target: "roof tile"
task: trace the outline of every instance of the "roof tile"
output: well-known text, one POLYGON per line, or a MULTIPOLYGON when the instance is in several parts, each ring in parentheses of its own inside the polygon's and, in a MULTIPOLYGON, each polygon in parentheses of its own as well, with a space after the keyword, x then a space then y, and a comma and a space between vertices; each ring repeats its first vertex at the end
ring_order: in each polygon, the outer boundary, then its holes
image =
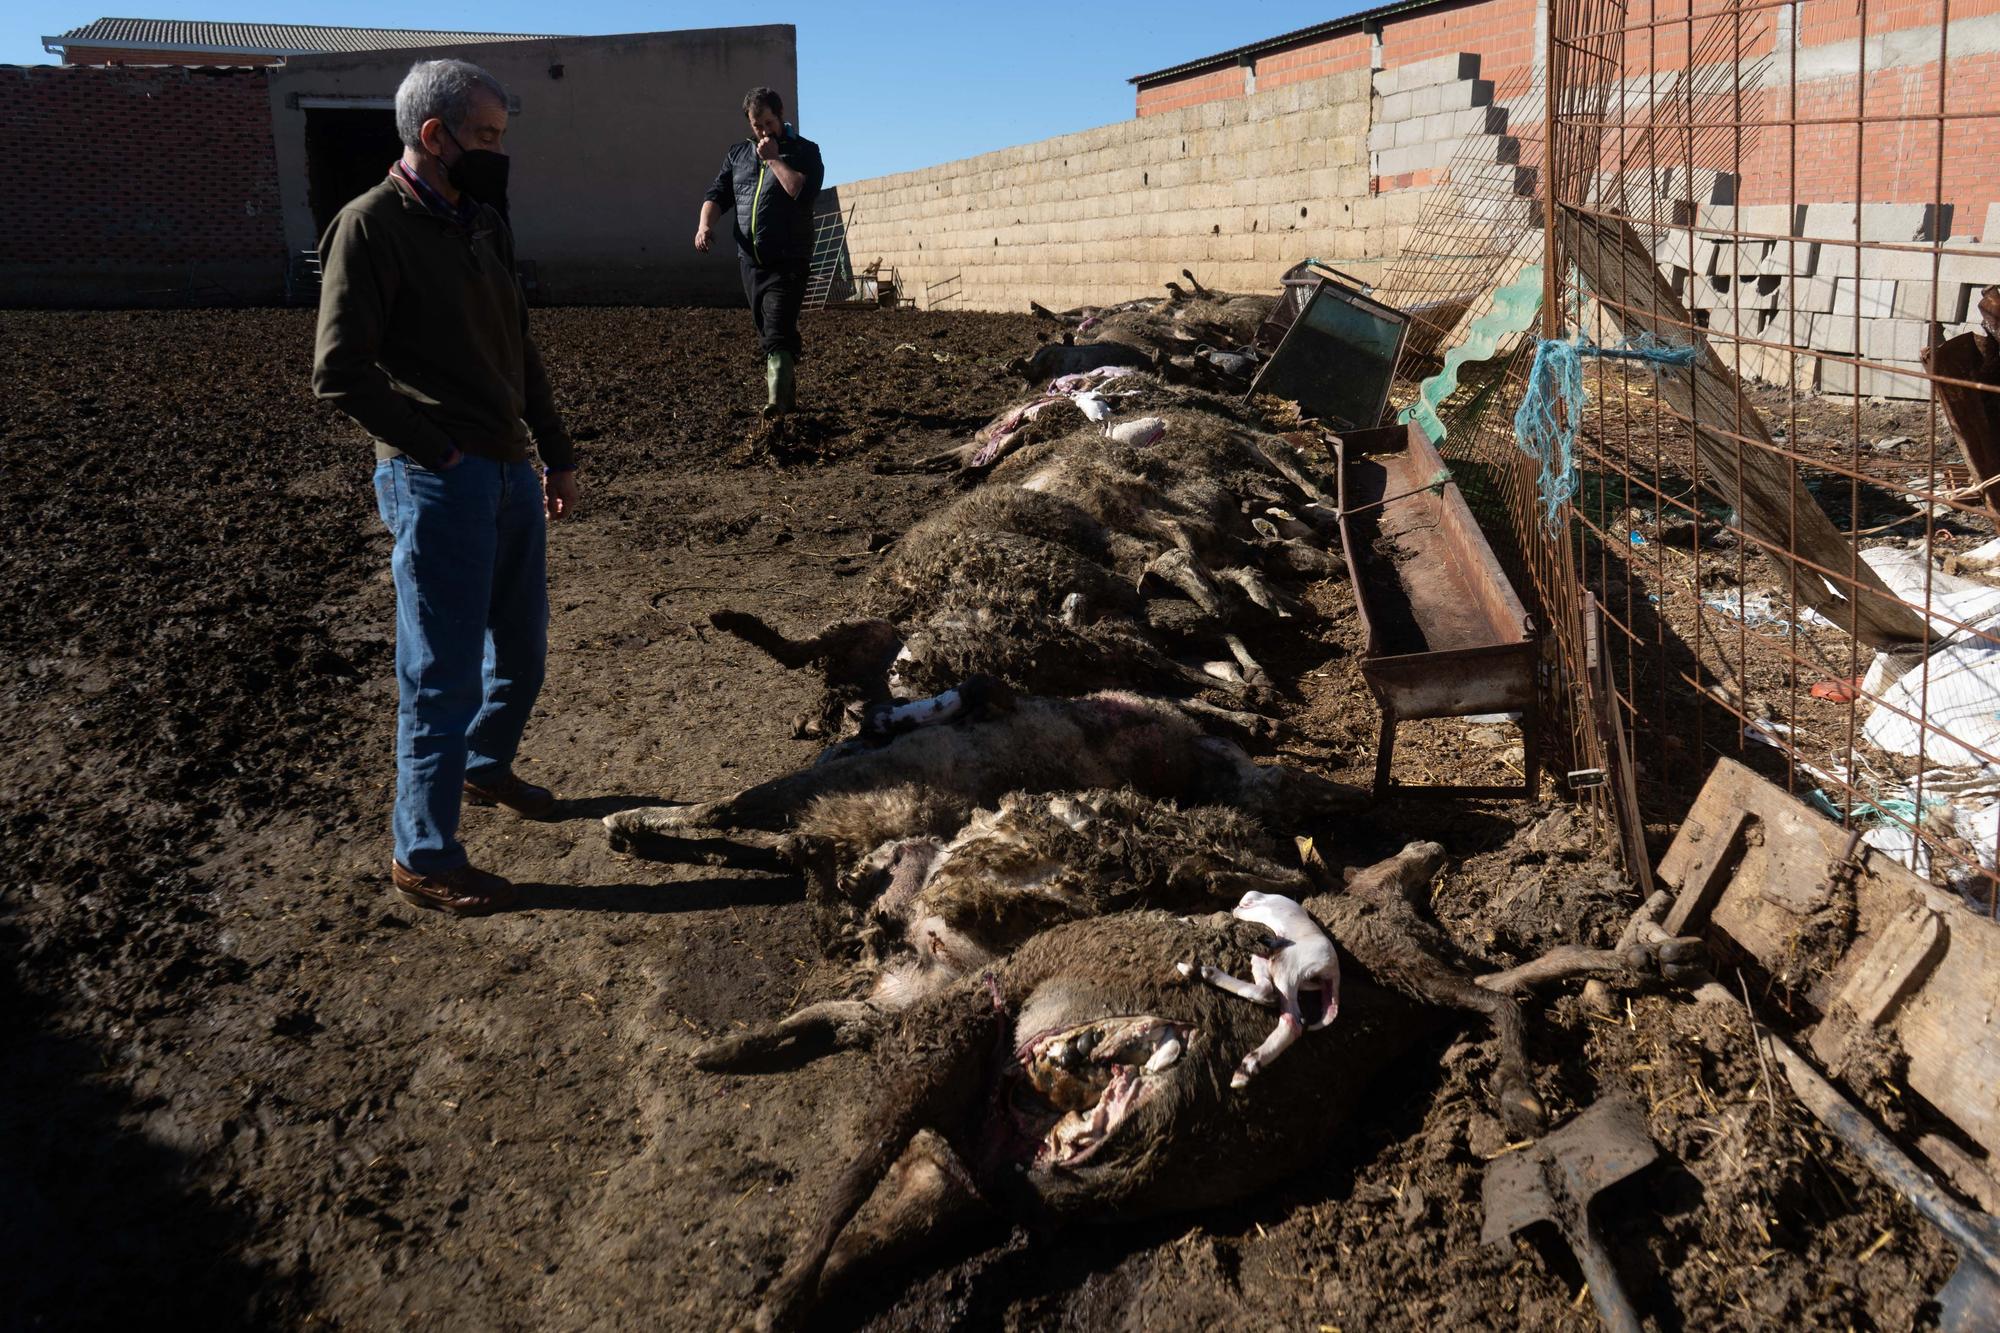
POLYGON ((533 34, 364 28, 306 25, 121 18, 102 18, 47 40, 51 45, 185 47, 192 51, 279 55, 362 52, 437 45, 534 40, 554 34, 533 34))

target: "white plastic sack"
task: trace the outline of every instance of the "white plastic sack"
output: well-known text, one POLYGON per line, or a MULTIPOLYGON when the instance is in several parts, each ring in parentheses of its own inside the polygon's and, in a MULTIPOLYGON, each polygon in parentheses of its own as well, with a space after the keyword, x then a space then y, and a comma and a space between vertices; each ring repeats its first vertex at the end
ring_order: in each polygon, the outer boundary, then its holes
POLYGON ((1922 549, 1905 549, 1885 546, 1865 550, 1861 556, 1898 598, 1915 606, 1929 608, 1932 632, 1944 638, 1966 635, 1952 621, 1981 629, 2000 623, 2000 587, 1944 573, 1936 568, 1922 549))
POLYGON ((1926 669, 1911 670, 1882 690, 1881 699, 1863 725, 1865 738, 1890 754, 1916 755, 1921 747, 1926 763, 1952 766, 1994 764, 1987 756, 2000 756, 2000 650, 1969 644, 1951 644, 1930 656, 1926 669), (1916 717, 1928 721, 1928 735, 1922 735, 1916 717))

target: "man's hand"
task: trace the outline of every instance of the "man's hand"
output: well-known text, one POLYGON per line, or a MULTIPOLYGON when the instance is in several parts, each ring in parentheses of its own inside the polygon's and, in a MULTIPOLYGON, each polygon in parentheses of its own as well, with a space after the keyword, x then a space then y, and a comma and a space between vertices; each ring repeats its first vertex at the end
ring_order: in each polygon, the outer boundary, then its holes
POLYGON ((805 182, 804 175, 784 162, 781 157, 781 141, 774 137, 764 137, 757 140, 756 153, 759 159, 764 162, 771 175, 788 196, 796 199, 799 195, 805 182))
POLYGON ((574 469, 544 474, 544 495, 547 518, 551 521, 557 521, 569 515, 577 503, 577 487, 576 474, 574 469))
POLYGON ((699 225, 694 240, 694 246, 698 252, 710 252, 712 241, 712 231, 710 226, 704 222, 699 225))

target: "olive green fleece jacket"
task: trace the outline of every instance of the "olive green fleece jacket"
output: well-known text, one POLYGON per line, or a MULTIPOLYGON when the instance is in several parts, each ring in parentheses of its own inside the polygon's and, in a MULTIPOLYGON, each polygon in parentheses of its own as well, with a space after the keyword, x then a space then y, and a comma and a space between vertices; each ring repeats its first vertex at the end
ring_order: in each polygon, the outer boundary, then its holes
POLYGON ((405 455, 425 467, 437 467, 456 449, 499 461, 525 460, 531 441, 547 467, 574 466, 574 449, 557 413, 544 367, 527 328, 527 301, 516 277, 511 232, 495 210, 482 204, 466 226, 437 215, 391 177, 343 207, 321 242, 322 279, 313 380, 314 393, 351 417, 374 439, 380 459, 405 455))

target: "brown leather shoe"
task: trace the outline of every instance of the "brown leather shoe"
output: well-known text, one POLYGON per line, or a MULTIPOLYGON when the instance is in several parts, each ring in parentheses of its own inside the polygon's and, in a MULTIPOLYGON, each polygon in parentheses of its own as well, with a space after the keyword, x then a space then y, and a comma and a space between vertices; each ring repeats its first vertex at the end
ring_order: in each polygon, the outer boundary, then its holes
POLYGON ((460 916, 480 915, 507 907, 512 901, 512 886, 506 879, 468 864, 449 871, 420 876, 392 859, 392 882, 399 897, 413 906, 460 916))
POLYGON ((537 820, 545 818, 555 810, 556 798, 551 790, 525 782, 510 772, 498 778, 484 782, 465 781, 464 793, 474 804, 502 806, 523 819, 537 820))

